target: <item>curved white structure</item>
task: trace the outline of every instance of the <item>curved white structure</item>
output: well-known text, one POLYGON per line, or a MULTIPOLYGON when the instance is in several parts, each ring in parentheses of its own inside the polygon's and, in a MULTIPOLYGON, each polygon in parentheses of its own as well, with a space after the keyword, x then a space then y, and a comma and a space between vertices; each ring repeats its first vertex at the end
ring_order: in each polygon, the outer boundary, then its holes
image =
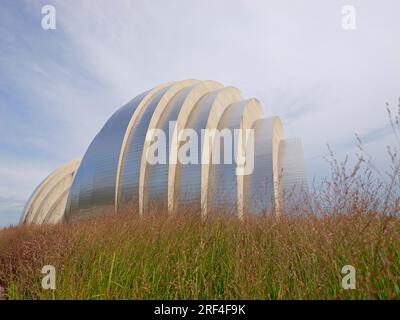
POLYGON ((42 224, 44 223, 55 224, 63 221, 67 201, 72 182, 75 174, 79 167, 80 161, 76 160, 63 166, 52 173, 38 186, 28 201, 24 209, 20 222, 22 224, 42 224))
POLYGON ((227 211, 240 217, 247 214, 272 213, 278 214, 281 210, 280 195, 287 190, 301 186, 302 190, 307 187, 301 140, 285 140, 281 122, 278 117, 266 118, 259 101, 255 99, 243 99, 240 91, 233 87, 226 87, 214 81, 185 80, 163 84, 141 94, 117 111, 107 122, 91 143, 80 164, 75 162, 56 171, 39 186, 28 203, 21 219, 21 223, 53 223, 105 213, 131 212, 140 215, 160 212, 181 213, 189 210, 204 215, 214 212, 227 211), (166 143, 163 156, 167 161, 151 162, 148 157, 154 150, 154 144, 160 137, 159 132, 165 133, 166 143), (188 146, 194 136, 199 138, 195 148, 188 146), (196 161, 181 161, 181 155, 188 155, 196 161), (250 173, 242 169, 253 161, 250 173), (215 162, 213 158, 218 158, 223 161, 215 162), (229 162, 226 158, 234 160, 229 162))

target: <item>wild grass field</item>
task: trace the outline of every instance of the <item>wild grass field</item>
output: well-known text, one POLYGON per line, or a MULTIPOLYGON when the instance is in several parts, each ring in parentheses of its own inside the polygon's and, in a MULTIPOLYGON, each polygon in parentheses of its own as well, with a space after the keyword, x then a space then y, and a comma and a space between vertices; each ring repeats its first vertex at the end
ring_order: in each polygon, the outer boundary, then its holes
POLYGON ((262 218, 245 221, 222 217, 203 220, 195 217, 177 218, 156 217, 140 218, 109 216, 74 225, 11 228, 0 233, 0 282, 8 288, 8 296, 12 299, 277 299, 391 299, 400 298, 400 222, 398 218, 376 215, 353 214, 317 218, 313 216, 285 219, 262 218), (43 290, 41 286, 41 267, 50 264, 56 268, 56 290, 43 290), (356 269, 356 290, 343 290, 341 268, 346 265, 353 265, 356 269))
MULTIPOLYGON (((384 175, 373 166, 359 138, 360 155, 355 165, 348 169, 348 159, 338 163, 332 151, 329 160, 332 170, 331 177, 312 187, 301 202, 285 209, 279 219, 267 213, 261 216, 240 220, 228 215, 211 215, 204 219, 194 212, 184 215, 168 216, 162 212, 148 212, 144 218, 131 213, 93 218, 88 221, 50 226, 19 226, 0 230, 0 287, 5 288, 0 296, 11 299, 400 299, 400 158, 396 148, 388 148, 390 168, 384 175), (42 277, 41 270, 46 264, 56 267, 56 290, 44 290, 41 285, 42 277), (348 290, 342 289, 342 268, 346 265, 354 266, 356 273, 356 289, 348 290)), ((399 136, 399 117, 392 118, 389 112, 390 120, 395 136, 399 136)))

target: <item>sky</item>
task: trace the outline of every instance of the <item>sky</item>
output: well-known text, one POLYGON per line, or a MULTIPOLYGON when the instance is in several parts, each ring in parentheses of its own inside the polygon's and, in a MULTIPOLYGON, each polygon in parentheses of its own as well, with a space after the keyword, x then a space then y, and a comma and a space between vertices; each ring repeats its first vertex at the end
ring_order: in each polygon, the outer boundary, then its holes
POLYGON ((325 158, 328 143, 339 159, 356 154, 355 133, 360 134, 377 168, 384 168, 387 162, 386 147, 394 142, 385 111, 386 101, 394 108, 400 96, 400 2, 396 0, 278 0, 274 1, 262 0, 113 0, 0 0, 0 227, 17 224, 25 203, 36 186, 51 172, 63 164, 82 157, 92 139, 111 115, 120 107, 140 93, 166 81, 189 79, 213 80, 240 88, 245 98, 255 97, 261 101, 266 114, 280 116, 287 136, 300 136, 303 141, 309 180, 329 174, 325 158), (43 5, 53 5, 56 10, 56 30, 42 29, 43 5), (346 14, 341 11, 346 4, 355 8, 355 29, 344 29, 342 22, 346 14))

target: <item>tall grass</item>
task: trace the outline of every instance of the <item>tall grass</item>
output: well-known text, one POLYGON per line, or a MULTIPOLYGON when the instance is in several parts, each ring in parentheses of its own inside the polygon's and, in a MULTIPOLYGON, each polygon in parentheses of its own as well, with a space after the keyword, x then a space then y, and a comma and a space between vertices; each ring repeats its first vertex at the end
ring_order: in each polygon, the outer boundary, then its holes
MULTIPOLYGON (((304 201, 290 208, 277 220, 269 214, 240 220, 224 215, 215 214, 205 219, 200 218, 197 212, 188 208, 185 215, 177 214, 169 217, 161 210, 148 212, 141 218, 131 212, 115 215, 99 217, 80 222, 53 226, 20 226, 0 231, 0 287, 6 288, 5 297, 13 299, 390 299, 400 299, 400 255, 399 180, 400 160, 396 148, 389 149, 390 171, 384 176, 372 164, 362 141, 358 139, 360 151, 357 164, 349 170, 347 160, 338 162, 332 151, 329 159, 333 175, 304 195, 304 201), (44 290, 41 286, 41 268, 47 264, 56 267, 56 290, 44 290), (356 268, 356 290, 342 289, 342 268, 347 264, 356 268)), ((399 135, 399 117, 389 113, 394 134, 399 135)))
POLYGON ((275 219, 266 217, 242 222, 224 217, 215 217, 204 220, 194 217, 176 218, 158 217, 136 218, 129 216, 113 216, 98 218, 74 225, 13 228, 0 233, 0 279, 8 288, 8 295, 14 299, 247 299, 318 299, 379 298, 383 299, 400 298, 400 224, 398 218, 387 216, 356 214, 352 215, 318 218, 313 216, 275 219), (41 289, 41 267, 49 264, 55 266, 57 271, 57 287, 55 292, 41 289), (341 287, 342 267, 349 264, 355 266, 357 273, 356 290, 345 290, 341 287))

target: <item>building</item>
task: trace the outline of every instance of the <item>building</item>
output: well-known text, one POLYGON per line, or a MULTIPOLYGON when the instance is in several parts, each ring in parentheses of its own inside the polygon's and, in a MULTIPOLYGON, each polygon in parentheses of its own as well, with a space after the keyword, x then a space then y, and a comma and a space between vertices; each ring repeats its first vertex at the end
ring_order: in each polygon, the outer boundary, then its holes
POLYGON ((73 162, 60 168, 44 180, 34 192, 27 204, 21 218, 21 223, 54 223, 87 217, 104 213, 130 212, 141 215, 163 211, 172 214, 179 214, 190 208, 191 212, 207 215, 215 212, 226 211, 240 217, 247 214, 280 213, 284 204, 281 200, 282 194, 288 191, 298 196, 307 189, 302 145, 300 139, 285 139, 282 125, 279 117, 266 117, 259 101, 255 99, 243 99, 240 91, 233 87, 226 87, 215 81, 184 80, 184 81, 165 83, 141 94, 114 113, 90 144, 82 160, 73 162), (159 132, 165 133, 167 141, 162 151, 159 147, 162 140, 159 132), (166 162, 148 160, 151 154, 159 159, 164 158, 166 162), (182 155, 191 159, 196 161, 180 161, 182 155), (196 144, 191 136, 201 137, 196 144), (251 170, 244 172, 247 164, 251 170), (191 133, 183 139, 182 134, 191 133), (221 161, 214 161, 214 156, 221 161), (224 161, 230 157, 232 161, 224 161))

